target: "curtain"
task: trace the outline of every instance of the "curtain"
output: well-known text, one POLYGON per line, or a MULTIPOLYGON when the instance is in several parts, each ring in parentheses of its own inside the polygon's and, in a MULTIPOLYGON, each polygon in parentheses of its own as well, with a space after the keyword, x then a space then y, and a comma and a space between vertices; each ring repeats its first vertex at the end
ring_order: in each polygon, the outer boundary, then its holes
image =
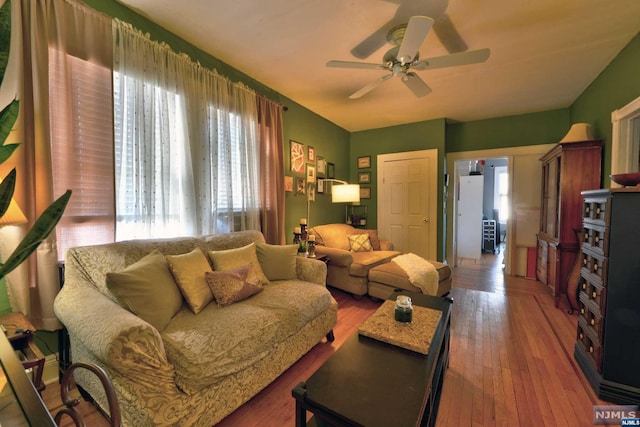
MULTIPOLYGON (((16 199, 29 219, 29 224, 22 229, 23 234, 59 194, 54 187, 54 172, 50 134, 49 99, 49 48, 65 49, 74 55, 109 64, 110 38, 104 35, 110 35, 109 21, 83 5, 71 1, 13 0, 12 5, 12 29, 11 66, 15 67, 4 80, 12 79, 16 84, 15 93, 20 102, 20 114, 16 128, 16 140, 23 143, 12 158, 19 176, 16 188, 16 199)), ((58 256, 56 237, 53 233, 38 248, 35 255, 7 277, 7 288, 12 309, 26 314, 39 329, 53 330, 61 327, 53 311, 53 300, 58 290, 57 270, 58 256)))
POLYGON ((117 225, 116 240, 165 236, 212 234, 247 229, 261 229, 259 183, 261 179, 257 96, 253 91, 195 63, 185 56, 177 54, 164 44, 154 42, 127 24, 116 20, 114 24, 114 111, 116 151, 117 225))
POLYGON ((260 183, 262 230, 267 242, 273 244, 282 244, 286 243, 285 221, 284 166, 284 153, 282 115, 282 106, 261 96, 258 100, 258 130, 260 145, 259 161, 260 165, 260 183))

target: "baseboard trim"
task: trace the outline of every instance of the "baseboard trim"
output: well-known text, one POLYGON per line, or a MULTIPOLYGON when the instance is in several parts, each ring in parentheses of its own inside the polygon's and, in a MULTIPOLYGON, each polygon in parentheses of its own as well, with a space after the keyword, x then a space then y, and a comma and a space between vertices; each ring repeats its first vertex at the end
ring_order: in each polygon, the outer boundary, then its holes
POLYGON ((50 354, 45 357, 45 362, 42 379, 45 385, 48 385, 54 383, 58 383, 59 379, 58 368, 58 363, 57 354, 50 354))

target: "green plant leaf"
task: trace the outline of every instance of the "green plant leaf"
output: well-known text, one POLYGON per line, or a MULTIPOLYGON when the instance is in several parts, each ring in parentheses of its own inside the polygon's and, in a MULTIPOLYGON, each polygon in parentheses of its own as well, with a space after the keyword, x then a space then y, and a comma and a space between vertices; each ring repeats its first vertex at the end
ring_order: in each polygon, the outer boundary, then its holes
POLYGON ((15 190, 16 174, 16 170, 14 167, 0 184, 0 219, 5 214, 9 206, 15 190))
POLYGON ((0 164, 4 163, 13 153, 19 146, 21 144, 8 144, 6 145, 0 146, 0 164))
POLYGON ((13 128, 18 116, 19 110, 19 101, 14 99, 11 103, 4 108, 0 113, 0 140, 4 144, 10 133, 13 128))
POLYGON ((14 269, 27 259, 37 248, 42 241, 51 233, 61 218, 71 196, 71 190, 67 190, 64 194, 49 206, 36 221, 32 228, 4 264, 0 268, 0 279, 14 269))

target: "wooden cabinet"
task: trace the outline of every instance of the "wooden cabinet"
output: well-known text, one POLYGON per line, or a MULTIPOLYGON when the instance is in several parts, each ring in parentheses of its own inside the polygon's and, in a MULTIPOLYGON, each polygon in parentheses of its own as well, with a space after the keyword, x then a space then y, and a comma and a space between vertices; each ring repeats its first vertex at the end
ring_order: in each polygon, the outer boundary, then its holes
POLYGON ((574 355, 585 375, 600 398, 613 403, 626 404, 640 404, 640 304, 640 263, 637 255, 640 238, 640 187, 623 189, 584 191, 580 281, 578 285, 579 293, 579 312, 576 343, 574 355))
POLYGON ((600 187, 601 177, 601 163, 602 141, 585 141, 583 142, 564 142, 558 144, 540 159, 542 163, 542 190, 540 230, 538 237, 537 279, 548 285, 554 297, 557 306, 562 296, 566 296, 568 275, 579 251, 579 242, 576 232, 580 229, 582 220, 582 191, 600 187))

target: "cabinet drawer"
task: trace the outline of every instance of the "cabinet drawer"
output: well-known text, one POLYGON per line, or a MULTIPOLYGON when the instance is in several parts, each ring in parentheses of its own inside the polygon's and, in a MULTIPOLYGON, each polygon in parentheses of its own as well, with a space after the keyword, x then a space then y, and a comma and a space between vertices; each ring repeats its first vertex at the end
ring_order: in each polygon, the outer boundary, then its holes
POLYGON ((590 249, 595 252, 602 254, 604 256, 608 256, 609 228, 592 224, 585 223, 583 227, 583 232, 582 239, 583 247, 590 249))
POLYGON ((586 301, 590 301, 598 307, 601 314, 604 315, 606 296, 606 290, 601 284, 591 280, 587 277, 581 276, 579 280, 578 287, 580 290, 580 299, 584 299, 586 301))
POLYGON ((580 253, 581 259, 581 271, 582 275, 590 275, 598 279, 605 286, 604 280, 607 276, 606 277, 607 263, 607 259, 603 256, 597 255, 594 253, 584 251, 580 253))
POLYGON ((593 338, 600 342, 601 340, 603 330, 604 320, 598 306, 593 303, 585 293, 581 292, 578 303, 579 309, 579 322, 586 326, 587 329, 592 331, 593 338))
POLYGON ((585 198, 583 205, 583 220, 586 222, 598 223, 599 224, 604 225, 608 222, 609 210, 609 203, 607 198, 585 198))
POLYGON ((601 372, 602 348, 599 342, 594 338, 579 320, 577 331, 577 344, 589 358, 596 368, 597 372, 601 372))

